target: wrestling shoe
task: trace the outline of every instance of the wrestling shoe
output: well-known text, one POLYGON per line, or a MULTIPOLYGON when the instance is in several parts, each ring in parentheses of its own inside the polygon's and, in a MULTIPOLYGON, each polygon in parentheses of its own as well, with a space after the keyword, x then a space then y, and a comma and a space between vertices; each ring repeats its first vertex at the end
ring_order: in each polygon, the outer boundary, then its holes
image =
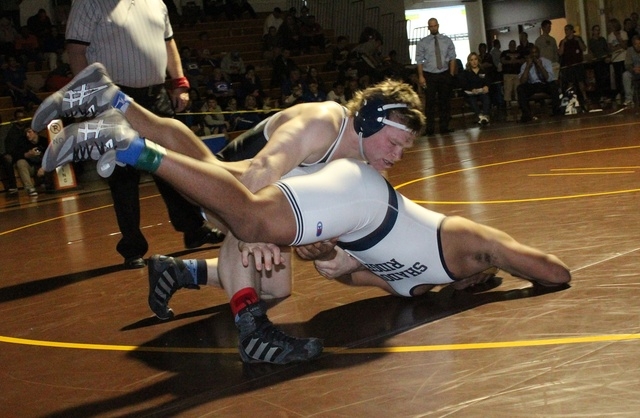
POLYGON ((63 117, 92 117, 99 114, 112 107, 113 101, 122 100, 127 96, 120 94, 120 90, 109 77, 104 66, 99 63, 93 63, 82 70, 66 85, 61 89, 47 97, 40 105, 33 116, 31 127, 37 132, 45 129, 51 120, 63 117))
POLYGON ((246 363, 261 363, 284 364, 295 362, 309 361, 317 357, 322 353, 323 347, 321 340, 314 338, 296 338, 288 335, 276 328, 266 316, 266 306, 263 300, 246 307, 239 312, 236 324, 239 330, 239 350, 242 361, 246 363))
MULTIPOLYGON (((133 130, 120 112, 114 109, 110 109, 93 119, 68 125, 55 135, 43 156, 42 167, 45 171, 52 171, 57 167, 73 161, 97 160, 110 149, 126 149, 134 139, 138 138, 137 132, 133 130)), ((102 166, 98 166, 98 172, 105 177, 100 171, 102 166)), ((113 158, 115 164, 115 153, 111 153, 113 158)))
POLYGON ((149 288, 148 303, 150 308, 159 319, 166 320, 173 318, 174 314, 172 310, 168 305, 169 301, 174 293, 181 288, 199 289, 199 286, 193 283, 193 277, 181 260, 171 257, 160 255, 153 255, 148 262, 148 272, 149 288))

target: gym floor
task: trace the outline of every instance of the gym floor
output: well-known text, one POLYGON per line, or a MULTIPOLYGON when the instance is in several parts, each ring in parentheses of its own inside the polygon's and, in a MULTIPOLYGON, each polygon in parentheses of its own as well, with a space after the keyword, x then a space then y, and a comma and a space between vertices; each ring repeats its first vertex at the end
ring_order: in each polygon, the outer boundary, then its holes
MULTIPOLYGON (((115 248, 119 235, 108 191, 102 188, 43 195, 37 199, 0 197, 0 314, 0 408, 4 417, 250 416, 281 417, 541 417, 594 416, 637 417, 640 406, 640 283, 639 262, 640 201, 639 118, 634 109, 558 118, 543 118, 530 124, 496 123, 482 129, 467 123, 450 135, 422 138, 388 174, 389 181, 408 197, 435 211, 463 216, 505 230, 520 241, 556 255, 571 267, 573 279, 569 286, 554 289, 538 287, 502 272, 486 285, 473 290, 455 291, 449 287, 438 288, 422 297, 407 299, 390 296, 375 288, 351 288, 320 277, 309 262, 295 261, 293 295, 269 310, 271 320, 290 334, 323 338, 325 353, 314 362, 283 366, 242 364, 236 351, 237 334, 224 292, 213 288, 178 291, 170 303, 177 315, 169 322, 157 321, 147 306, 147 270, 123 270, 115 248)), ((189 258, 216 257, 217 245, 184 251, 181 237, 169 224, 166 209, 152 182, 141 184, 142 226, 153 252, 189 258)))

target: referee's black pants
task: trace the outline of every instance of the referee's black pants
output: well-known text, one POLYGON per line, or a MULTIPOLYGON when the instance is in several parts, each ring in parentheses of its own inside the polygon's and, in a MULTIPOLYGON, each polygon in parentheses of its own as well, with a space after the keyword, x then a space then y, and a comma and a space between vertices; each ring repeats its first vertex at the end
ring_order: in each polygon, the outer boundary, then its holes
POLYGON ((424 72, 424 76, 427 84, 425 96, 426 102, 425 111, 427 119, 426 134, 434 134, 435 123, 436 107, 438 105, 439 115, 439 128, 441 133, 446 133, 449 129, 449 122, 451 118, 451 109, 450 102, 453 89, 453 84, 454 80, 448 70, 443 72, 437 73, 424 72))
MULTIPOLYGON (((139 188, 140 172, 134 168, 129 166, 123 167, 116 165, 115 171, 108 179, 118 225, 122 235, 116 249, 125 259, 144 256, 148 250, 148 244, 140 229, 140 213, 139 188)), ((175 230, 183 233, 195 231, 204 225, 204 220, 198 207, 190 203, 163 180, 154 176, 157 187, 166 205, 169 217, 175 230)), ((156 106, 158 95, 168 95, 163 85, 142 89, 134 89, 123 86, 119 86, 123 92, 133 98, 135 102, 160 116, 174 116, 170 113, 159 111, 156 106)), ((168 103, 169 98, 166 96, 164 103, 168 103)))

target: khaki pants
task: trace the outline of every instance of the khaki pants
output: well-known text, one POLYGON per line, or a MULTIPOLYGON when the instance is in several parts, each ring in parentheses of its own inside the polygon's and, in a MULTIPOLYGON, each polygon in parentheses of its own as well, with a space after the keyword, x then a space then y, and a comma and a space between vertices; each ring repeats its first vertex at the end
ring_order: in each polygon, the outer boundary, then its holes
POLYGON ((517 100, 517 88, 519 84, 519 74, 503 74, 504 90, 504 99, 507 104, 513 100, 517 100))

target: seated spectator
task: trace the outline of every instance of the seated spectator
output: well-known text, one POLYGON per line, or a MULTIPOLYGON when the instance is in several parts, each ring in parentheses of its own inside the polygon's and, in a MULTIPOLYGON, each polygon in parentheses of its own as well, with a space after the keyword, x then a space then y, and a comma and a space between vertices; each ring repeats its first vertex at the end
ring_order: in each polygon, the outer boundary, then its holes
POLYGON ((247 69, 242 80, 239 90, 236 95, 239 100, 243 102, 247 96, 252 95, 256 100, 258 107, 262 107, 265 96, 262 86, 261 78, 256 74, 255 67, 251 64, 246 67, 247 69))
POLYGON ((303 92, 305 88, 299 69, 295 68, 290 71, 289 76, 281 85, 281 93, 283 98, 283 102, 285 102, 284 98, 292 95, 294 87, 300 86, 303 92))
POLYGON ((59 90, 72 80, 73 74, 70 65, 65 63, 61 63, 61 57, 58 56, 58 63, 54 69, 48 73, 47 77, 45 81, 45 91, 54 92, 59 90))
POLYGON ((217 98, 213 95, 208 95, 205 103, 199 111, 206 114, 202 117, 202 122, 205 128, 206 135, 225 133, 229 130, 229 125, 225 119, 222 110, 217 101, 217 98))
POLYGON ((43 57, 38 38, 33 34, 32 34, 27 26, 23 26, 21 29, 19 34, 14 43, 15 53, 21 65, 26 69, 29 62, 34 62, 35 70, 38 71, 42 69, 43 57))
POLYGON ((41 41, 51 33, 52 23, 45 9, 40 8, 35 15, 30 16, 27 20, 27 26, 30 32, 35 36, 41 41))
POLYGON ((489 94, 491 105, 495 106, 499 109, 503 109, 505 107, 504 98, 497 68, 494 62, 493 56, 488 51, 488 47, 486 43, 480 43, 478 55, 480 68, 481 68, 486 76, 487 83, 489 88, 489 94))
POLYGON ((529 102, 532 96, 537 93, 545 93, 550 97, 552 104, 552 115, 560 115, 560 103, 558 86, 555 77, 551 61, 545 58, 539 56, 539 48, 532 46, 530 52, 520 70, 520 84, 517 89, 518 101, 522 114, 520 122, 527 122, 533 120, 529 102))
POLYGON ((290 107, 303 102, 303 96, 304 90, 301 83, 293 86, 288 94, 283 94, 283 98, 282 102, 284 107, 290 107))
POLYGON ((345 89, 345 97, 348 101, 355 97, 355 95, 359 90, 360 92, 360 87, 357 78, 348 78, 346 82, 345 89))
POLYGON ((281 36, 284 49, 290 50, 293 55, 299 55, 303 48, 303 41, 300 26, 295 17, 289 14, 285 18, 285 20, 278 30, 278 34, 281 36))
POLYGON ((11 56, 15 55, 15 41, 19 35, 13 23, 9 18, 5 17, 0 17, 0 51, 4 51, 0 54, 7 56, 11 56))
POLYGON ((316 48, 324 54, 326 42, 323 28, 316 20, 315 16, 309 15, 300 27, 303 44, 303 49, 305 52, 309 52, 311 48, 316 48))
POLYGON ((314 66, 309 66, 304 78, 304 83, 308 85, 312 82, 316 82, 319 90, 326 93, 326 88, 325 83, 322 78, 319 74, 318 69, 314 66))
POLYGON ((583 55, 586 50, 586 45, 580 36, 575 35, 574 25, 568 24, 564 26, 565 36, 559 43, 558 55, 560 56, 562 87, 563 92, 571 85, 575 88, 578 95, 579 104, 583 110, 587 110, 585 82, 585 73, 583 63, 583 55))
POLYGON ((243 111, 238 113, 235 122, 234 131, 242 131, 250 129, 256 125, 263 120, 264 114, 258 110, 257 104, 256 100, 254 96, 249 95, 245 97, 243 111))
POLYGON ((229 127, 229 131, 234 131, 235 129, 236 121, 239 116, 237 103, 237 99, 235 97, 231 97, 228 101, 226 106, 224 110, 224 117, 226 122, 229 127))
POLYGON ((333 83, 333 87, 327 95, 327 100, 334 101, 342 105, 346 105, 347 101, 345 94, 345 85, 341 82, 337 81, 333 83))
POLYGON ((241 82, 246 70, 246 68, 243 60, 238 51, 233 51, 224 55, 220 63, 220 67, 226 79, 232 82, 241 82))
POLYGON ((226 9, 225 13, 230 20, 240 19, 245 13, 249 14, 251 18, 257 18, 257 15, 254 9, 248 1, 249 0, 226 0, 226 9))
POLYGON ((635 35, 631 41, 631 45, 627 51, 625 61, 625 68, 626 70, 623 74, 623 81, 625 92, 625 105, 630 106, 639 104, 633 102, 638 100, 638 97, 634 97, 634 89, 640 88, 640 35, 635 35))
POLYGON ((225 0, 203 0, 203 13, 207 16, 213 19, 216 19, 223 14, 225 14, 227 9, 225 5, 225 0))
POLYGON ((332 49, 331 53, 331 57, 325 66, 326 70, 331 71, 336 71, 343 72, 346 68, 347 59, 350 51, 347 37, 340 35, 336 40, 336 46, 332 49))
POLYGON ((382 48, 382 39, 377 37, 371 37, 364 42, 359 44, 352 49, 350 54, 355 60, 355 65, 360 76, 367 74, 371 77, 372 80, 378 80, 381 75, 381 70, 383 63, 381 48, 382 48))
POLYGON ((60 32, 57 26, 52 26, 45 35, 41 42, 42 46, 43 58, 48 64, 49 70, 55 70, 60 63, 63 63, 67 60, 64 58, 65 48, 65 41, 64 34, 60 32))
MULTIPOLYGON (((205 48, 198 52, 198 63, 200 70, 204 73, 205 71, 203 67, 219 68, 221 60, 213 54, 209 48, 205 48)), ((206 80, 203 81, 206 83, 206 80)))
POLYGON ((46 175, 42 167, 42 156, 48 145, 48 140, 40 135, 28 126, 24 130, 22 138, 17 144, 12 153, 12 159, 22 182, 28 195, 34 197, 38 195, 32 176, 45 185, 47 190, 53 190, 53 185, 51 175, 46 175))
POLYGON ((202 72, 200 68, 196 54, 189 46, 185 46, 180 49, 180 53, 181 61, 183 72, 185 76, 188 80, 191 87, 198 88, 203 78, 202 72))
POLYGON ((226 101, 231 97, 235 96, 235 92, 230 83, 225 77, 221 69, 219 68, 214 68, 213 73, 207 84, 207 94, 213 94, 218 100, 221 105, 224 104, 226 105, 226 101))
POLYGON ((303 92, 302 101, 305 102, 322 102, 327 100, 327 95, 323 91, 319 89, 317 82, 312 80, 311 82, 307 84, 307 89, 303 92))
POLYGON ((26 71, 24 67, 20 65, 14 57, 9 57, 7 65, 4 71, 4 80, 6 84, 13 101, 15 107, 24 107, 28 110, 41 103, 41 101, 30 86, 26 82, 26 71))
POLYGON ((521 67, 524 62, 524 58, 517 49, 516 42, 515 40, 511 40, 508 45, 508 49, 502 52, 501 59, 503 75, 504 99, 508 102, 513 100, 517 100, 517 88, 520 84, 519 75, 521 67))
POLYGON ((282 83, 289 77, 291 70, 298 68, 295 62, 290 57, 290 52, 288 49, 284 49, 276 48, 275 53, 277 54, 274 58, 273 65, 273 69, 271 79, 270 88, 281 87, 282 83))
POLYGON ((638 34, 637 29, 634 22, 631 18, 625 18, 623 21, 623 29, 627 34, 630 43, 634 35, 638 34))
POLYGON ((478 123, 484 125, 488 124, 490 120, 491 100, 490 101, 488 76, 484 69, 480 66, 480 59, 478 53, 472 52, 468 56, 465 70, 460 73, 461 84, 465 94, 467 102, 478 119, 478 123), (482 108, 478 107, 478 102, 481 102, 482 108))
POLYGON ((263 29, 263 36, 265 36, 270 32, 272 27, 277 31, 284 21, 282 11, 280 7, 275 7, 272 13, 268 15, 265 19, 263 29))
POLYGON ((275 26, 269 27, 268 33, 263 36, 263 56, 265 60, 272 65, 273 64, 273 60, 277 54, 277 49, 281 50, 283 43, 281 35, 279 35, 275 26))

